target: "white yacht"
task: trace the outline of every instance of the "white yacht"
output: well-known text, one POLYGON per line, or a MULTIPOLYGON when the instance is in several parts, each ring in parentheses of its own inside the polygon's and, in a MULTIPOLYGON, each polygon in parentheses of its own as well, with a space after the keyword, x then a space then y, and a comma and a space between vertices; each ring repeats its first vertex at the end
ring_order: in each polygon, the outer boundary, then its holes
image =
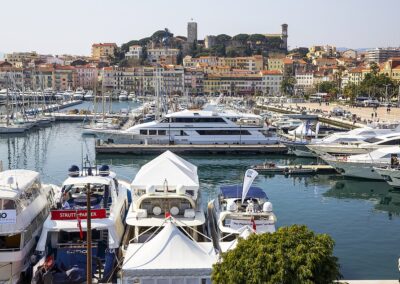
POLYGON ((391 166, 387 166, 385 167, 374 167, 374 170, 380 175, 381 175, 384 180, 391 186, 395 188, 400 189, 400 169, 397 165, 396 167, 391 166))
POLYGON ((77 166, 72 166, 69 170, 69 176, 64 182, 61 190, 62 194, 57 203, 57 209, 51 210, 51 214, 46 220, 35 252, 38 262, 33 269, 34 279, 41 278, 43 273, 48 275, 50 283, 71 283, 73 278, 76 283, 86 282, 86 254, 87 244, 86 240, 88 209, 87 205, 90 201, 91 235, 93 273, 99 282, 110 282, 115 266, 118 262, 118 252, 125 229, 125 219, 127 210, 129 206, 128 197, 129 183, 117 179, 116 174, 110 171, 108 166, 103 165, 99 169, 85 166, 81 172, 77 166))
POLYGON ((118 97, 119 101, 127 101, 128 99, 128 95, 127 91, 123 90, 123 92, 122 90, 118 97))
POLYGON ((1 214, 0 223, 0 283, 25 283, 29 282, 32 274, 31 269, 30 257, 42 229, 43 224, 49 213, 51 207, 55 205, 56 196, 59 195, 60 189, 53 185, 46 185, 41 183, 39 173, 28 170, 8 170, 0 173, 0 210, 1 214))
POLYGON ((90 101, 94 100, 94 92, 92 90, 88 90, 90 91, 87 91, 83 98, 84 98, 85 101, 90 101))
POLYGON ((276 217, 272 208, 272 203, 268 201, 266 193, 260 187, 252 187, 251 183, 258 174, 255 170, 250 169, 246 171, 245 178, 242 185, 221 186, 219 196, 208 204, 210 216, 213 220, 209 227, 211 231, 216 231, 220 241, 229 241, 234 239, 248 226, 258 233, 275 232, 276 217))
POLYGON ((197 167, 169 151, 167 151, 141 167, 131 184, 131 189, 133 197, 133 201, 130 207, 126 220, 128 226, 124 241, 125 246, 131 243, 145 242, 158 228, 164 224, 165 216, 171 215, 178 222, 179 226, 187 228, 193 238, 197 239, 201 237, 201 233, 205 224, 205 215, 200 203, 199 186, 197 171, 197 167))
POLYGON ((322 155, 321 158, 326 162, 333 167, 340 173, 345 176, 361 178, 383 180, 382 176, 377 172, 375 171, 374 167, 379 167, 386 166, 390 165, 392 156, 395 155, 400 156, 400 146, 392 146, 388 147, 380 148, 371 152, 365 154, 361 154, 346 156, 341 156, 337 157, 330 155, 322 155))
POLYGON ((365 149, 359 147, 360 144, 367 143, 366 140, 372 138, 382 135, 387 135, 388 138, 392 135, 400 135, 400 125, 395 128, 374 128, 367 126, 366 127, 354 129, 350 131, 342 133, 335 133, 327 136, 322 139, 317 139, 310 142, 307 146, 307 148, 318 154, 346 155, 367 153, 365 149))
POLYGON ((210 111, 200 111, 186 110, 184 111, 168 114, 162 119, 146 123, 135 125, 125 130, 115 131, 100 131, 95 133, 97 137, 105 141, 110 141, 116 143, 127 144, 206 144, 274 144, 278 143, 278 138, 267 130, 268 128, 260 116, 252 114, 246 114, 231 112, 218 113, 210 111))
POLYGON ((84 98, 85 93, 83 88, 79 87, 75 90, 75 91, 72 96, 73 100, 83 100, 84 98))

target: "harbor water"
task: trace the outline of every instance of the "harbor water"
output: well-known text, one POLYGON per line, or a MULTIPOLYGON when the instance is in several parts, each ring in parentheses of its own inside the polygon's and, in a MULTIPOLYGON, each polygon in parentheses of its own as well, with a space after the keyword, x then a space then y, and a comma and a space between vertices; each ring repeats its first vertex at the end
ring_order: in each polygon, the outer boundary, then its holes
MULTIPOLYGON (((278 219, 277 227, 295 224, 304 224, 318 233, 326 233, 332 236, 336 242, 335 254, 339 259, 342 273, 345 279, 397 279, 399 275, 397 261, 400 255, 400 192, 393 190, 384 182, 375 182, 343 178, 338 175, 320 175, 305 177, 268 176, 260 174, 254 184, 263 188, 273 204, 275 213, 278 219)), ((91 161, 96 160, 98 164, 109 164, 111 168, 120 178, 131 181, 142 165, 155 157, 153 156, 107 155, 95 157, 94 145, 95 141, 92 137, 81 137, 81 123, 55 123, 50 127, 32 130, 22 136, 0 136, 0 160, 2 160, 4 169, 25 168, 39 171, 42 175, 42 180, 47 183, 61 184, 66 177, 68 167, 73 164, 80 166, 83 156, 88 156, 91 161)), ((272 156, 264 155, 244 156, 214 155, 206 156, 182 156, 187 160, 198 166, 203 206, 205 207, 208 201, 216 197, 218 188, 221 184, 231 184, 240 183, 246 169, 253 165, 268 161, 278 164, 299 163, 312 163, 314 159, 297 159, 287 156, 272 156)), ((115 110, 119 107, 128 105, 125 103, 115 103, 115 110)), ((86 103, 78 107, 87 109, 91 105, 86 103)))

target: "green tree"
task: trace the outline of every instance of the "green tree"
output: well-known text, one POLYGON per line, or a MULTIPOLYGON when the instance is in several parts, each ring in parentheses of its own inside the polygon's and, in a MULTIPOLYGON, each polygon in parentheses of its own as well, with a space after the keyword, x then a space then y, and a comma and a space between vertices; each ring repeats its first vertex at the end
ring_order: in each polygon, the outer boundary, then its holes
POLYGON ((260 34, 253 34, 249 36, 248 40, 255 43, 259 41, 262 42, 266 41, 266 37, 264 35, 260 34))
POLYGON ((350 101, 354 103, 355 99, 357 96, 358 91, 359 87, 355 84, 354 83, 350 83, 346 85, 343 90, 343 95, 344 93, 345 97, 350 99, 350 101))
POLYGON ((261 283, 274 284, 278 283, 305 284, 324 284, 331 283, 341 277, 339 270, 338 259, 333 256, 334 241, 331 237, 325 234, 316 234, 308 229, 306 226, 294 225, 293 226, 280 228, 274 233, 267 233, 259 235, 254 234, 245 239, 239 239, 236 248, 227 252, 222 254, 222 262, 214 263, 212 274, 212 279, 214 283, 224 284, 227 283, 242 283, 257 284, 261 283))
POLYGON ((226 45, 231 39, 232 38, 228 35, 224 34, 219 34, 221 35, 217 35, 215 40, 217 44, 221 44, 226 45))
POLYGON ((293 95, 294 91, 294 87, 296 83, 296 79, 294 77, 290 76, 291 77, 286 77, 282 80, 281 85, 281 91, 286 95, 293 95))
POLYGON ((236 35, 231 39, 237 41, 243 44, 247 43, 249 36, 248 34, 240 34, 236 35))

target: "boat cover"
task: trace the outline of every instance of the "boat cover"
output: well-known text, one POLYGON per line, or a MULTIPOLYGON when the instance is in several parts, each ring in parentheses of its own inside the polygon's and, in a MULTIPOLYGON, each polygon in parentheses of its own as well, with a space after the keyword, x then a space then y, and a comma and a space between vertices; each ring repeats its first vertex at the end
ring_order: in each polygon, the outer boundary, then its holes
MULTIPOLYGON (((240 198, 242 197, 242 193, 243 187, 241 184, 237 185, 221 186, 220 190, 221 194, 225 199, 230 198, 240 198)), ((251 186, 246 196, 246 198, 263 198, 267 199, 268 198, 266 194, 261 187, 255 187, 251 186)))

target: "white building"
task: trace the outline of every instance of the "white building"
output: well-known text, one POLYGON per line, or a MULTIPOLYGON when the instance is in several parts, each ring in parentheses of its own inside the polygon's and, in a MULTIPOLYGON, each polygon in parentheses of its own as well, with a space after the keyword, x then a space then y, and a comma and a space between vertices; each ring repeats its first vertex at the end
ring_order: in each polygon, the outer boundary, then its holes
POLYGON ((133 45, 129 47, 129 51, 125 54, 125 57, 135 59, 140 59, 142 56, 143 52, 143 48, 139 45, 133 45))
POLYGON ((148 49, 147 54, 148 52, 148 60, 152 63, 164 63, 175 64, 179 53, 179 49, 163 48, 154 48, 152 49, 148 49))
POLYGON ((308 73, 296 73, 295 77, 296 81, 296 89, 301 90, 306 90, 312 88, 314 84, 314 76, 312 72, 308 73))
POLYGON ((260 72, 262 76, 263 85, 264 93, 268 95, 276 95, 280 94, 281 84, 283 79, 283 75, 280 71, 276 70, 264 70, 260 72))

